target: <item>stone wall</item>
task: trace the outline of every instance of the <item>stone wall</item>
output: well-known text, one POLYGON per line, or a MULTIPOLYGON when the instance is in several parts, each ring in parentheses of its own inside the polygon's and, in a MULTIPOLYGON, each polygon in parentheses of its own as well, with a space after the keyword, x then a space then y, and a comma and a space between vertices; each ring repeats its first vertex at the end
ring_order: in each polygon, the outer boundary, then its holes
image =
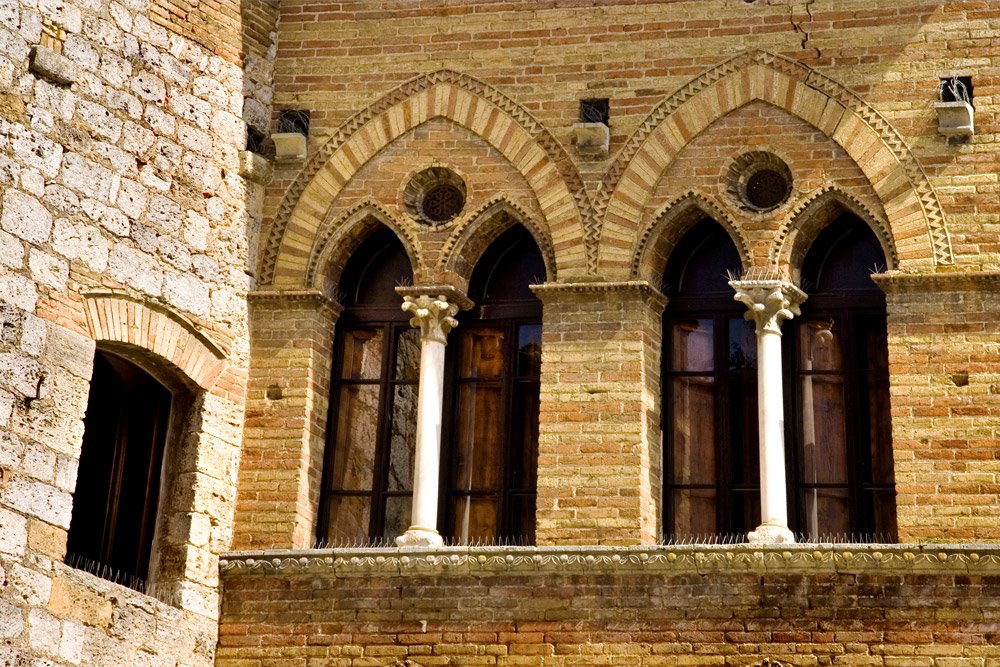
POLYGON ((384 665, 815 665, 991 665, 1000 657, 996 634, 1000 554, 993 550, 880 547, 795 547, 783 550, 719 547, 613 548, 466 549, 437 552, 358 551, 264 552, 231 555, 222 565, 224 592, 218 660, 220 667, 299 664, 384 665))
POLYGON ((248 349, 246 292, 253 287, 253 251, 263 189, 240 175, 248 115, 258 114, 265 129, 269 123, 274 49, 273 6, 263 3, 209 3, 230 18, 225 31, 214 29, 211 16, 202 19, 200 40, 191 15, 163 16, 167 3, 142 0, 0 1, 0 577, 0 662, 7 664, 110 665, 212 665, 216 635, 218 555, 230 546, 241 437, 248 349), (138 363, 175 391, 175 430, 167 448, 148 596, 63 564, 73 504, 89 501, 73 496, 94 354, 97 348, 114 351, 138 363), (245 4, 255 23, 244 41, 240 22, 245 4))

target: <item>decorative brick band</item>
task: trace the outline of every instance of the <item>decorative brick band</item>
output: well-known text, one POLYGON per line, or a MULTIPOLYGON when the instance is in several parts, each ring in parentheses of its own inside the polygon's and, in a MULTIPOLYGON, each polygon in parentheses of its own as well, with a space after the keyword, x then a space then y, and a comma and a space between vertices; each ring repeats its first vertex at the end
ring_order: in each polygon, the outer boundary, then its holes
POLYGON ((819 545, 797 544, 778 547, 752 547, 748 545, 687 545, 652 547, 449 547, 434 549, 363 548, 284 551, 232 552, 221 557, 219 570, 228 577, 278 574, 323 573, 331 577, 373 574, 390 575, 411 573, 425 575, 511 574, 596 573, 602 574, 653 573, 794 573, 877 572, 881 574, 938 574, 1000 576, 1000 545, 819 545))
POLYGON ((108 291, 91 291, 84 294, 86 319, 93 340, 121 343, 148 351, 177 368, 195 384, 205 390, 211 389, 225 368, 226 356, 223 350, 195 327, 189 320, 162 305, 125 294, 108 291))
MULTIPOLYGON (((902 260, 926 261, 932 264, 953 264, 952 249, 941 206, 927 176, 899 133, 872 107, 841 84, 800 63, 765 51, 748 51, 710 69, 681 88, 654 109, 626 143, 606 173, 594 204, 596 219, 603 221, 600 236, 608 232, 615 238, 637 235, 643 204, 659 175, 686 144, 716 119, 753 100, 764 100, 809 123, 842 146, 865 173, 885 208, 892 229, 895 234, 902 260), (919 241, 921 228, 927 234, 925 242, 919 241)), ((625 249, 604 244, 600 262, 611 267, 627 266, 633 258, 624 256, 625 249)))
POLYGON ((445 69, 413 78, 352 117, 311 157, 283 197, 264 248, 261 275, 261 284, 301 282, 305 268, 300 257, 309 256, 318 227, 331 201, 363 164, 396 138, 433 117, 446 117, 474 132, 500 151, 526 177, 543 209, 554 244, 583 236, 592 239, 582 257, 566 257, 567 266, 596 270, 596 225, 584 222, 592 218, 592 206, 575 165, 556 138, 523 107, 490 86, 469 76, 445 69))

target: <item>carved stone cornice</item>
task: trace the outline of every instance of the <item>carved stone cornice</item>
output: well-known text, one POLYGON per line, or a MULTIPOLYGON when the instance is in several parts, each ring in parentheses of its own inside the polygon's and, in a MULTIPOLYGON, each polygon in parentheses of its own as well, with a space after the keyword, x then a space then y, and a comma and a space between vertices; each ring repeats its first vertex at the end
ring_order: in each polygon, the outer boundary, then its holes
POLYGON ((563 283, 556 282, 530 285, 530 289, 544 302, 555 302, 563 295, 588 295, 598 293, 632 293, 639 296, 644 302, 658 308, 661 312, 669 300, 660 291, 644 280, 631 280, 610 282, 600 281, 594 281, 563 283))
POLYGON ((447 343, 447 335, 458 323, 454 316, 459 312, 459 305, 448 301, 447 295, 441 294, 434 296, 426 294, 404 295, 403 311, 411 314, 410 325, 421 330, 421 339, 439 342, 443 344, 447 343))
POLYGON ((708 574, 712 573, 749 574, 827 574, 850 573, 1000 576, 1000 545, 867 545, 792 544, 768 547, 745 545, 688 545, 633 547, 443 547, 431 549, 348 548, 280 551, 232 552, 221 556, 220 569, 224 576, 251 576, 319 574, 333 577, 367 575, 395 576, 417 575, 450 576, 502 574, 545 575, 574 574, 708 574))
POLYGON ((312 289, 302 289, 300 290, 261 290, 248 293, 247 298, 251 307, 260 307, 274 310, 281 309, 282 305, 295 304, 295 308, 304 303, 312 303, 317 307, 329 310, 335 318, 343 311, 343 306, 320 290, 312 289))
POLYGON ((780 326, 783 321, 800 314, 799 306, 808 296, 789 281, 774 279, 729 280, 729 285, 736 291, 734 299, 747 305, 746 319, 754 321, 758 332, 763 332, 780 334, 780 326))
POLYGON ((934 293, 944 291, 1000 291, 1000 271, 963 271, 927 273, 908 273, 900 271, 890 271, 872 275, 871 279, 886 293, 934 293))

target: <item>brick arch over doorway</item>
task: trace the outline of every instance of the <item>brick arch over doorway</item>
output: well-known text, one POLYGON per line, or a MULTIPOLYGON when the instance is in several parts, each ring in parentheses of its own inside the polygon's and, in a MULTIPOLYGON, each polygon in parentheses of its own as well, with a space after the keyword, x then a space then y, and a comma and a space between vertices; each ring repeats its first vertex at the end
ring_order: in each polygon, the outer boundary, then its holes
POLYGON ((632 135, 604 177, 595 205, 595 213, 601 221, 599 266, 602 274, 609 276, 627 275, 635 256, 634 240, 640 237, 643 207, 658 178, 682 148, 714 121, 752 101, 759 100, 776 106, 812 125, 839 144, 861 168, 884 208, 902 266, 933 266, 953 263, 952 250, 943 212, 927 176, 899 134, 878 112, 841 84, 797 62, 762 51, 748 51, 703 73, 661 103, 632 135))
POLYGON ((577 240, 594 236, 597 228, 585 222, 593 219, 590 202, 576 168, 556 138, 522 107, 490 86, 463 74, 442 70, 409 81, 360 112, 342 126, 330 140, 319 149, 285 193, 262 254, 261 284, 290 289, 302 285, 315 235, 326 216, 330 203, 356 172, 377 153, 401 135, 433 118, 444 117, 477 134, 501 153, 523 175, 536 196, 554 247, 566 249, 556 255, 558 270, 566 275, 582 275, 596 268, 596 244, 580 244, 577 240))

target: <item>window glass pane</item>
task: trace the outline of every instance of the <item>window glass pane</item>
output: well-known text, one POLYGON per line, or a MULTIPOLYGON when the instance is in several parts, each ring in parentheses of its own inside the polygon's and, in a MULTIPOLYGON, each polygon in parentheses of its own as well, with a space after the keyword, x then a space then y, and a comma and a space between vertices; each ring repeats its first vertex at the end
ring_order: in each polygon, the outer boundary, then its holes
POLYGON ((326 534, 326 538, 329 543, 335 545, 355 545, 367 543, 368 539, 371 503, 371 499, 369 495, 349 496, 331 495, 329 499, 329 519, 326 534))
POLYGON ((850 533, 849 506, 849 491, 845 488, 803 489, 806 530, 809 540, 844 540, 850 533))
POLYGON ((729 330, 728 353, 728 366, 730 370, 756 369, 757 349, 755 327, 754 323, 745 319, 730 319, 728 324, 729 330))
POLYGON ((462 343, 461 378, 499 378, 503 371, 504 337, 502 330, 495 328, 469 328, 461 332, 463 337, 462 343))
POLYGON ((500 454, 501 434, 501 390, 499 386, 478 383, 461 385, 459 393, 458 429, 455 454, 455 490, 497 489, 501 464, 500 454))
POLYGON ((408 528, 411 522, 412 514, 412 496, 390 496, 385 499, 385 520, 382 535, 383 542, 390 546, 394 545, 395 538, 403 534, 408 528))
POLYGON ((419 366, 421 345, 420 338, 420 333, 418 329, 410 328, 400 332, 397 337, 397 345, 395 369, 395 377, 397 381, 416 382, 419 378, 419 366))
POLYGON ((417 398, 417 385, 397 385, 394 390, 393 411, 391 426, 390 456, 388 472, 388 488, 391 492, 412 490, 416 432, 417 398))
POLYGON ((368 490, 372 488, 378 427, 379 386, 375 385, 347 385, 340 390, 336 421, 336 439, 334 444, 333 469, 330 479, 330 488, 337 490, 368 490))
POLYGON ((879 541, 893 542, 897 541, 896 494, 892 488, 884 490, 878 490, 866 493, 867 506, 873 508, 872 516, 874 534, 872 538, 879 541))
POLYGON ((523 377, 531 377, 536 378, 540 376, 541 344, 542 328, 540 324, 531 324, 517 327, 518 350, 517 375, 523 377))
POLYGON ((863 378, 868 382, 866 386, 868 418, 871 468, 870 481, 876 484, 894 484, 894 469, 892 453, 891 418, 889 400, 889 379, 886 375, 863 378))
POLYGON ((492 497, 481 497, 457 496, 455 504, 455 516, 454 535, 457 541, 464 543, 480 541, 491 541, 497 536, 497 506, 496 499, 492 497))
POLYGON ((757 392, 757 379, 755 371, 729 374, 729 428, 731 477, 734 485, 759 485, 759 442, 757 392))
POLYGON ((535 489, 536 483, 539 401, 539 385, 535 382, 520 381, 513 384, 513 408, 511 416, 511 430, 508 481, 508 488, 514 490, 524 490, 535 489))
POLYGON ((712 377, 675 377, 672 382, 672 395, 673 417, 672 423, 673 481, 679 484, 710 484, 715 482, 715 439, 714 386, 712 377))
POLYGON ((534 545, 535 534, 536 498, 534 493, 526 494, 511 494, 508 509, 511 539, 518 544, 534 545))
POLYGON ((716 516, 716 491, 712 489, 685 489, 673 491, 673 535, 678 538, 715 535, 717 531, 716 516))
POLYGON ((679 371, 695 371, 710 372, 714 370, 714 352, 713 321, 708 319, 690 319, 676 322, 672 328, 672 338, 671 358, 672 370, 679 371))
POLYGON ((343 335, 343 353, 341 378, 346 379, 379 379, 382 371, 382 352, 383 330, 379 329, 357 330, 345 331, 343 335))
POLYGON ((810 375, 801 377, 802 391, 803 482, 808 483, 846 483, 848 478, 847 447, 845 424, 843 380, 840 375, 810 375))
POLYGON ((743 534, 755 529, 761 524, 760 501, 760 493, 759 489, 755 490, 734 491, 732 495, 732 513, 729 519, 729 532, 736 534, 743 534))
POLYGON ((802 371, 838 371, 843 369, 840 325, 832 318, 808 318, 799 322, 801 367, 802 371))

